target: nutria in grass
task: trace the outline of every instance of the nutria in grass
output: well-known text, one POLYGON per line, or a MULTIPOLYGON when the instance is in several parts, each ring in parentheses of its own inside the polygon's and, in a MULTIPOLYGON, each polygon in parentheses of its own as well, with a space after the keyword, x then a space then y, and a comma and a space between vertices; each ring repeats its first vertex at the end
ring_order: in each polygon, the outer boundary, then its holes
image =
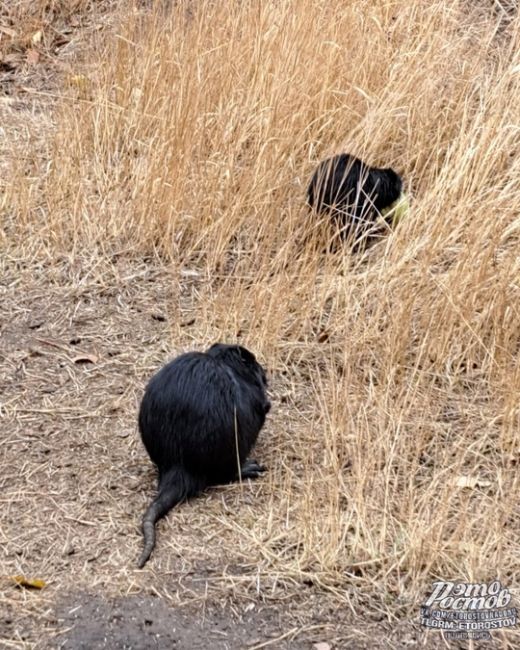
POLYGON ((322 161, 316 169, 311 179, 307 193, 307 203, 318 213, 329 214, 339 228, 342 239, 356 240, 373 233, 376 228, 376 220, 379 215, 393 225, 406 212, 407 206, 406 199, 402 193, 402 179, 393 169, 371 167, 358 158, 344 153, 322 161))

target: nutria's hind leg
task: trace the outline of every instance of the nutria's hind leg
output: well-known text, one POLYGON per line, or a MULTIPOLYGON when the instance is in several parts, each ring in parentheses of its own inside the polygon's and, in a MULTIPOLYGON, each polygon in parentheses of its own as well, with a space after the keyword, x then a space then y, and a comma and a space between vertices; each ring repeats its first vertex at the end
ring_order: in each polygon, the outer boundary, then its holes
POLYGON ((254 460, 246 460, 242 466, 240 470, 240 474, 237 473, 236 480, 243 479, 254 479, 259 477, 267 468, 254 460))

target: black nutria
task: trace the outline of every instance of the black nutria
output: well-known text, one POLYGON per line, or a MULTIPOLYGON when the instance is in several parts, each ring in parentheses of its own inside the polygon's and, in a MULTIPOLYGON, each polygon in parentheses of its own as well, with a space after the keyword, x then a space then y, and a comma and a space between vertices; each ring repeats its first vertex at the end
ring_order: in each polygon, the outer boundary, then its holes
POLYGON ((239 345, 214 344, 205 352, 191 352, 181 355, 163 367, 148 383, 140 406, 139 427, 143 444, 158 470, 158 493, 146 511, 142 523, 144 546, 138 565, 141 569, 149 559, 155 544, 155 523, 175 505, 195 495, 208 486, 257 477, 265 468, 246 457, 254 446, 271 405, 266 394, 267 382, 265 373, 253 354, 239 345))
POLYGON ((312 176, 307 192, 307 202, 316 212, 329 214, 340 229, 340 235, 342 239, 360 240, 374 234, 376 218, 380 215, 394 224, 399 217, 403 215, 407 207, 406 200, 402 192, 402 179, 391 167, 381 169, 369 166, 359 159, 349 154, 344 153, 322 161, 312 176))

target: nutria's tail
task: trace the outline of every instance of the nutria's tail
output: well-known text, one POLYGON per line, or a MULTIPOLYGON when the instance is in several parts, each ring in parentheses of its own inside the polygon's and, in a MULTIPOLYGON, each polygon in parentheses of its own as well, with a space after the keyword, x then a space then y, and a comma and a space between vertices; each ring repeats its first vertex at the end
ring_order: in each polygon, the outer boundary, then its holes
POLYGON ((181 467, 175 467, 164 473, 159 482, 158 494, 145 512, 142 522, 142 530, 144 538, 144 547, 138 563, 138 568, 143 568, 150 557, 155 545, 155 525, 158 520, 167 514, 172 507, 196 494, 201 487, 194 477, 181 467))

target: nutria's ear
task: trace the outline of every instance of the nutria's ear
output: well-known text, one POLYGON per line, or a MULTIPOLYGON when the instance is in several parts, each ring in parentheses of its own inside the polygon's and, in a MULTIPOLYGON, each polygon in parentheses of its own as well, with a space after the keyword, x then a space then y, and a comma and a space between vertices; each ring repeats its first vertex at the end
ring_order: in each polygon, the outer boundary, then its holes
POLYGON ((387 184, 389 193, 393 193, 399 195, 402 191, 402 178, 393 168, 387 168, 383 170, 385 174, 385 180, 387 184))
POLYGON ((256 359, 255 355, 245 348, 237 344, 236 349, 239 354, 240 358, 245 362, 249 364, 253 364, 256 363, 256 359))

